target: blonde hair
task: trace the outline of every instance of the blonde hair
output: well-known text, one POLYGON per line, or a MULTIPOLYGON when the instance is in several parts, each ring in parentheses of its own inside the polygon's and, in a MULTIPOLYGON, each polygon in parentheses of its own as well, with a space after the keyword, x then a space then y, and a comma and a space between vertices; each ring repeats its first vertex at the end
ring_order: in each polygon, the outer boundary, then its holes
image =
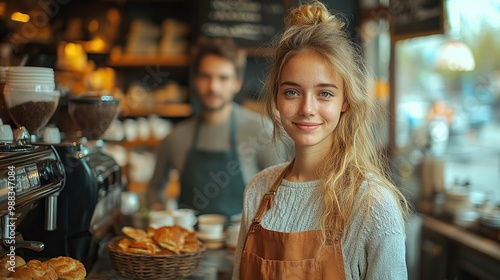
MULTIPOLYGON (((318 174, 322 181, 325 209, 321 217, 321 227, 325 235, 327 230, 343 231, 344 235, 351 221, 356 195, 363 182, 368 181, 368 188, 387 188, 399 202, 402 217, 406 218, 408 211, 408 203, 397 187, 391 182, 386 159, 380 155, 384 154, 376 148, 382 146, 377 144, 379 130, 373 124, 381 114, 377 109, 378 105, 374 97, 369 92, 368 74, 358 48, 343 29, 345 25, 340 16, 330 13, 323 3, 316 1, 292 9, 287 18, 285 31, 273 41, 273 52, 270 56, 270 62, 263 89, 266 112, 274 124, 274 142, 286 136, 275 109, 276 98, 282 66, 294 55, 304 50, 313 51, 322 56, 340 75, 344 83, 344 97, 348 104, 348 108, 341 116, 337 127, 334 131, 335 135, 333 144, 319 165, 318 174), (374 175, 368 178, 367 174, 374 175)), ((373 196, 364 194, 360 203, 370 209, 373 196)), ((365 220, 370 216, 366 212, 365 220)))

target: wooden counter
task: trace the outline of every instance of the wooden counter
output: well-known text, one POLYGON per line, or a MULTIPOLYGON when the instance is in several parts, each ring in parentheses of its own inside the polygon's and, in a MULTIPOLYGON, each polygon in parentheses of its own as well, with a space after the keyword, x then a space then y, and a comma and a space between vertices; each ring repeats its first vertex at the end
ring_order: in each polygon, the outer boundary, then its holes
POLYGON ((468 247, 493 259, 500 262, 500 243, 486 237, 484 237, 469 231, 461 227, 427 216, 423 220, 423 227, 431 230, 453 241, 468 247))
POLYGON ((464 228, 433 217, 424 215, 423 218, 421 244, 421 260, 420 279, 464 279, 497 280, 500 274, 500 243, 498 240, 499 236, 482 235, 477 232, 477 228, 464 228))

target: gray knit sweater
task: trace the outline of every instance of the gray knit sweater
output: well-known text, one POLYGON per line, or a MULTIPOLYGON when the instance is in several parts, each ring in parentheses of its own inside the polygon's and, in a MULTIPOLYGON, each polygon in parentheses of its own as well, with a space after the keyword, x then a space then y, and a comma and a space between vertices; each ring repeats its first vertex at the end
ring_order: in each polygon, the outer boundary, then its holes
MULTIPOLYGON (((342 248, 345 267, 346 279, 381 279, 385 280, 394 279, 407 279, 407 272, 405 258, 405 236, 404 223, 398 210, 396 201, 387 189, 380 186, 368 188, 366 181, 362 186, 358 196, 371 195, 374 199, 370 217, 367 222, 362 223, 365 205, 355 205, 354 218, 349 230, 349 234, 342 239, 342 248)), ((320 229, 320 218, 323 208, 323 201, 321 195, 320 181, 302 182, 294 182, 282 180, 275 197, 273 207, 264 214, 261 224, 266 229, 283 232, 295 232, 320 229)), ((287 164, 280 164, 268 168, 258 173, 249 183, 246 188, 242 221, 239 239, 235 254, 234 264, 233 279, 239 279, 239 273, 242 249, 249 226, 260 204, 262 197, 266 193, 287 164)))

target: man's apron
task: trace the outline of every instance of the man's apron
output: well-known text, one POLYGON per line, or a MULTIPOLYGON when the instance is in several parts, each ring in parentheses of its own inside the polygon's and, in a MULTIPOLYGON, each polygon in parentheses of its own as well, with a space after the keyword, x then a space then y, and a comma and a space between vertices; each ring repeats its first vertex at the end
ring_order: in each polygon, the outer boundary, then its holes
POLYGON ((335 235, 331 232, 327 233, 327 239, 324 244, 321 230, 288 233, 269 230, 262 227, 260 223, 265 211, 271 208, 275 194, 282 180, 292 165, 290 164, 275 182, 269 192, 265 194, 258 210, 249 229, 243 249, 240 267, 240 279, 254 280, 259 279, 270 279, 275 280, 284 279, 288 280, 321 279, 345 279, 344 264, 340 239, 340 235, 335 235))
POLYGON ((226 151, 206 151, 197 149, 198 143, 198 139, 201 126, 201 120, 197 123, 194 134, 193 143, 188 153, 184 168, 180 175, 180 182, 181 188, 179 200, 179 208, 191 208, 197 210, 199 214, 223 214, 229 217, 242 211, 243 199, 243 195, 246 184, 243 179, 237 152, 235 119, 233 110, 230 120, 230 149, 226 151))

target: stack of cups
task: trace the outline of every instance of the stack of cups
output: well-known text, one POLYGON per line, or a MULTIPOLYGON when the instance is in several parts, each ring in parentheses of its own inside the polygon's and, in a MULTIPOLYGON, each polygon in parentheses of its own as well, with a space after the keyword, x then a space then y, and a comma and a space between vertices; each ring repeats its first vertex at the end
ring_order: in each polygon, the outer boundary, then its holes
POLYGON ((5 102, 12 118, 12 119, 17 126, 25 126, 30 134, 37 134, 41 128, 46 125, 56 110, 60 97, 60 93, 55 88, 54 69, 43 67, 20 67, 8 67, 6 74, 4 92, 5 102))
POLYGON ((216 249, 222 248, 224 246, 225 234, 226 216, 218 214, 206 214, 198 216, 198 226, 197 237, 204 243, 207 248, 216 249))

